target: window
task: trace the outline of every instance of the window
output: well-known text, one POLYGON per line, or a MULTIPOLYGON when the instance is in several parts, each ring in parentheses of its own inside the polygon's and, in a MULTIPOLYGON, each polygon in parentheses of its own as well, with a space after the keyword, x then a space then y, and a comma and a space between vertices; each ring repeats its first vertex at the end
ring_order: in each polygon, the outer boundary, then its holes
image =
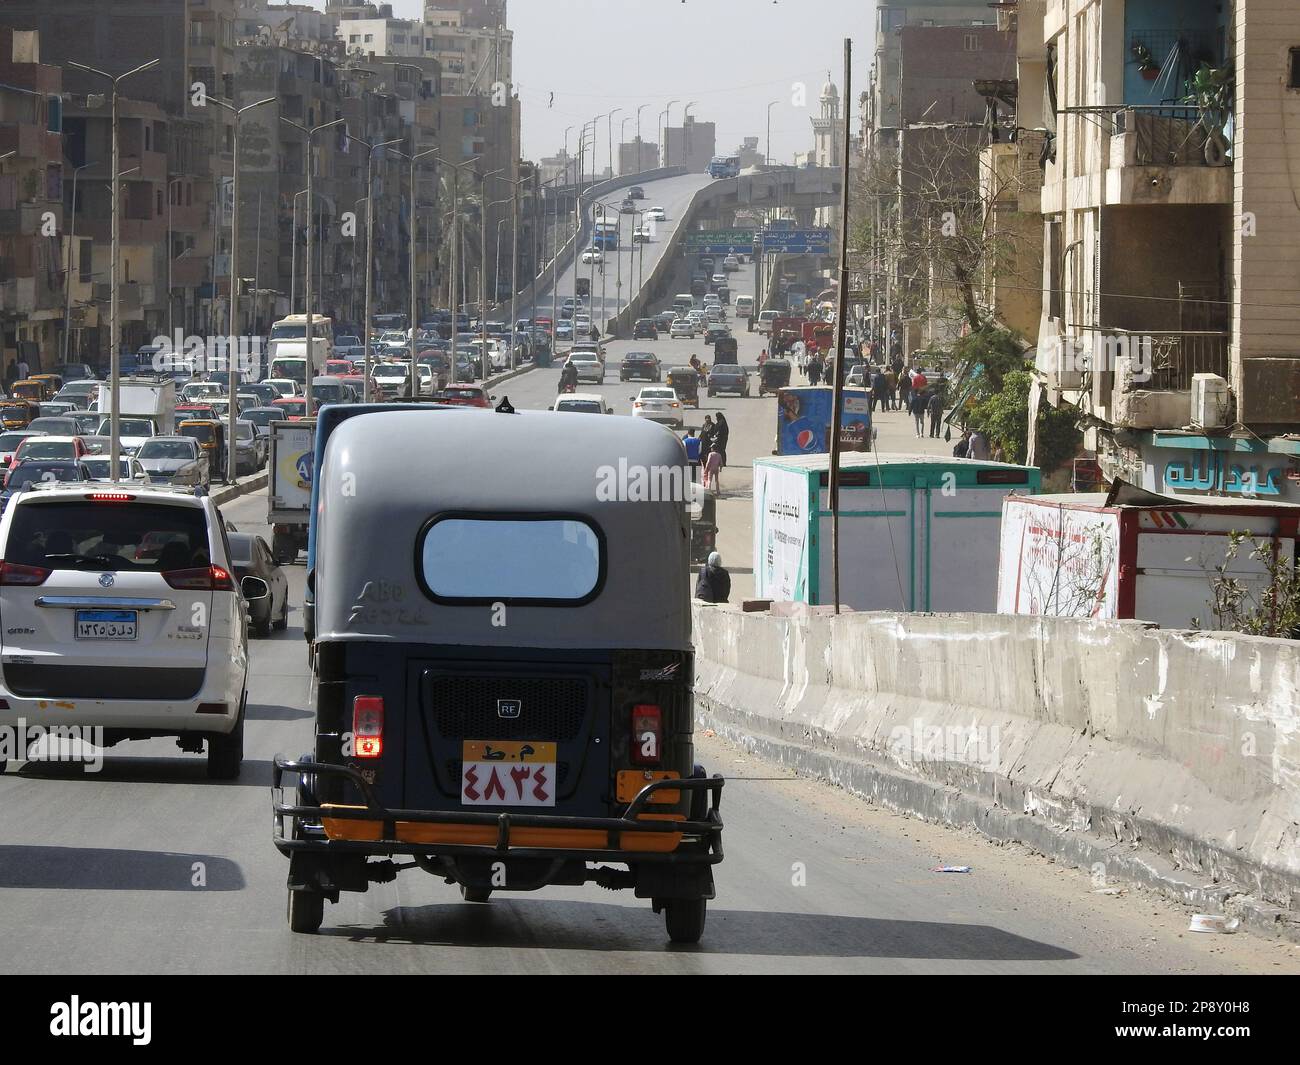
POLYGON ((1292 47, 1289 52, 1289 58, 1290 62, 1289 69, 1288 88, 1293 89, 1300 89, 1300 47, 1292 47))
POLYGON ((373 34, 364 34, 364 43, 373 43, 373 34))
POLYGON ((577 517, 534 515, 481 517, 453 515, 434 519, 424 532, 418 546, 421 585, 434 600, 502 602, 528 601, 575 605, 594 599, 604 579, 604 549, 602 537, 588 521, 577 517))
POLYGON ((1049 296, 1048 317, 1059 320, 1063 318, 1063 286, 1061 257, 1062 249, 1062 222, 1058 218, 1047 221, 1048 245, 1047 252, 1049 259, 1049 296))
POLYGON ((58 95, 47 96, 47 132, 61 133, 63 129, 62 112, 62 100, 58 95))
POLYGON ((964 50, 968 52, 980 51, 982 48, 982 41, 978 34, 966 34, 964 37, 964 50))

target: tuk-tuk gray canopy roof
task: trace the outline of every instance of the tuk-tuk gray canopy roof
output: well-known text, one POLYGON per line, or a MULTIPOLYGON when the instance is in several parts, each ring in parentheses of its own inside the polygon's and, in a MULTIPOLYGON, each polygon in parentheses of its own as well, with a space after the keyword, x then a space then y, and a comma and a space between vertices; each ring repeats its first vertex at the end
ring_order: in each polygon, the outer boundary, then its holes
MULTIPOLYGON (((315 576, 317 639, 562 649, 685 649, 689 647, 688 522, 681 492, 665 500, 664 485, 681 485, 686 459, 681 441, 665 427, 631 417, 555 412, 369 413, 349 420, 332 433, 321 462, 315 576), (491 605, 435 602, 420 585, 418 546, 430 518, 451 513, 581 516, 598 529, 604 540, 605 578, 596 596, 584 605, 511 604, 502 623, 491 605)), ((446 558, 439 565, 462 567, 464 559, 446 558)))

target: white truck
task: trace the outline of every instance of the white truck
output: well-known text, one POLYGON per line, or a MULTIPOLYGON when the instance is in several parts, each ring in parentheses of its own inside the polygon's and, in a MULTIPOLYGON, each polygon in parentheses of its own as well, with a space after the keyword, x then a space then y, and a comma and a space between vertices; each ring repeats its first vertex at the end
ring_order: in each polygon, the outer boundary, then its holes
MULTIPOLYGON (((175 385, 172 379, 160 377, 134 377, 121 379, 119 385, 121 407, 120 418, 146 418, 154 425, 154 436, 172 435, 174 428, 174 414, 176 403, 175 385)), ((106 417, 112 413, 111 388, 109 384, 103 383, 98 387, 96 412, 106 417)))
POLYGON ((1216 497, 1162 496, 1130 489, 1108 505, 1108 496, 1094 493, 1006 497, 1002 502, 997 613, 1104 619, 1137 619, 1170 628, 1215 628, 1214 586, 1218 566, 1226 566, 1226 576, 1244 583, 1249 597, 1257 599, 1270 580, 1264 561, 1252 558, 1251 544, 1245 543, 1230 562, 1226 558, 1232 532, 1268 543, 1288 563, 1294 565, 1300 506, 1216 497))
POLYGON ((269 422, 269 471, 267 524, 272 527, 272 553, 276 561, 283 565, 295 561, 298 553, 307 547, 314 463, 316 419, 302 420, 269 422))

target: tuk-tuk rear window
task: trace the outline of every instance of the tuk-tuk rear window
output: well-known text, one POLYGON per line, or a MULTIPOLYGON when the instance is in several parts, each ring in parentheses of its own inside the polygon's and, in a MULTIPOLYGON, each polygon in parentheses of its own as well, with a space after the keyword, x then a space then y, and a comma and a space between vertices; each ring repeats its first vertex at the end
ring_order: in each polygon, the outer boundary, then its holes
POLYGON ((586 519, 567 515, 494 515, 452 514, 432 518, 417 543, 417 560, 422 588, 435 601, 457 603, 527 602, 540 605, 577 606, 594 599, 604 581, 605 559, 603 536, 586 519))

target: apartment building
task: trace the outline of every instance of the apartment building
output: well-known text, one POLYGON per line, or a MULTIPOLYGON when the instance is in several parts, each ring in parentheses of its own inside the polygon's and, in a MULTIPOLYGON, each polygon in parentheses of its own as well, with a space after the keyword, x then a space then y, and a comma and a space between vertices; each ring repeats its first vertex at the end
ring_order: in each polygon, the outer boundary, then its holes
POLYGON ((681 127, 667 127, 664 131, 664 165, 684 166, 689 173, 704 173, 716 152, 716 128, 713 122, 700 122, 692 115, 687 115, 681 127))
POLYGON ((42 353, 56 353, 64 313, 64 264, 69 248, 64 230, 61 70, 55 66, 41 62, 39 33, 0 27, 0 342, 5 366, 20 352, 33 367, 54 363, 57 359, 41 359, 42 353))
POLYGON ((618 147, 618 175, 639 173, 659 167, 660 145, 635 138, 633 141, 620 143, 618 147))
POLYGON ((1282 0, 1050 0, 1038 26, 1027 1, 1020 4, 1020 34, 1033 33, 1043 44, 1048 150, 1041 204, 1044 221, 1044 311, 1038 339, 1038 363, 1051 402, 1077 402, 1089 416, 1088 440, 1106 473, 1153 489, 1300 501, 1300 298, 1300 212, 1295 208, 1300 170, 1300 5, 1282 0))
POLYGON ((443 74, 445 94, 455 96, 489 94, 503 86, 513 87, 513 34, 506 24, 506 4, 500 0, 426 0, 424 12, 425 36, 425 54, 439 61, 443 74))
POLYGON ((355 4, 333 5, 327 10, 338 17, 336 33, 350 54, 361 56, 385 56, 422 58, 426 53, 424 24, 419 20, 394 17, 392 4, 355 4))

